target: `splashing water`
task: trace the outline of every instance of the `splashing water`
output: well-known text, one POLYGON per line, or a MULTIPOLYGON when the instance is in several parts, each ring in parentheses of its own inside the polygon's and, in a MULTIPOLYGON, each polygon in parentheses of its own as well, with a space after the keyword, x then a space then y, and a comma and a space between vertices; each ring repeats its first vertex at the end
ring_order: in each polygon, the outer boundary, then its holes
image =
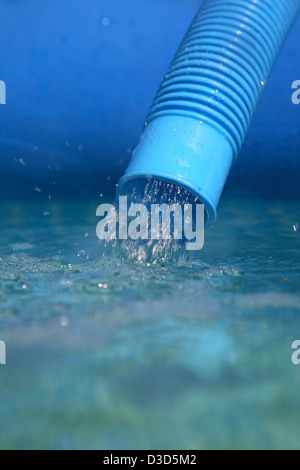
MULTIPOLYGON (((106 241, 105 246, 106 249, 112 249, 117 256, 124 260, 141 263, 160 264, 168 262, 178 262, 185 261, 189 255, 186 249, 185 225, 189 224, 195 234, 196 224, 195 216, 196 212, 196 205, 199 204, 199 200, 186 190, 174 184, 153 179, 139 179, 128 182, 124 187, 120 196, 127 196, 127 212, 136 204, 142 204, 151 215, 154 205, 161 207, 165 204, 170 210, 170 219, 164 222, 160 213, 159 226, 154 225, 152 216, 147 218, 147 236, 143 237, 142 232, 141 223, 137 228, 138 239, 134 239, 129 236, 127 238, 110 241, 106 241), (182 210, 179 216, 180 232, 182 236, 177 237, 178 224, 176 227, 175 217, 171 207, 179 204, 182 210), (191 207, 191 211, 186 213, 185 209, 186 204, 191 207)), ((119 228, 123 229, 128 235, 128 227, 131 221, 130 216, 124 221, 120 215, 119 204, 119 197, 113 202, 116 209, 119 228)))

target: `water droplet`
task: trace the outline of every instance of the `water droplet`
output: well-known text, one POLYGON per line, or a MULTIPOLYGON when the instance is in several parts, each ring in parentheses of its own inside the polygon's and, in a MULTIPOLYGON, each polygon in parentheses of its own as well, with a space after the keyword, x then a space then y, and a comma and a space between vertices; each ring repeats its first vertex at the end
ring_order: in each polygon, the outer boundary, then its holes
POLYGON ((70 321, 68 316, 64 315, 60 318, 60 322, 61 326, 65 327, 69 325, 69 321, 70 321))
POLYGON ((99 283, 98 286, 100 288, 107 289, 108 288, 108 284, 104 283, 99 283))
POLYGON ((64 279, 60 281, 60 284, 65 287, 69 287, 74 283, 70 280, 64 280, 64 279))
POLYGON ((108 17, 104 17, 102 20, 102 25, 106 27, 109 26, 110 22, 110 19, 108 17))

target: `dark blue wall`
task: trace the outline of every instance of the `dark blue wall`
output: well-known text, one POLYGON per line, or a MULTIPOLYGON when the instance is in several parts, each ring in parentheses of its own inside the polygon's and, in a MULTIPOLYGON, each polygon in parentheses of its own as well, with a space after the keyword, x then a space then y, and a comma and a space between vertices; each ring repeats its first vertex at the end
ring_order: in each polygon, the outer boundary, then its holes
MULTIPOLYGON (((114 189, 115 184, 124 171, 130 158, 130 151, 137 142, 148 107, 184 33, 200 4, 200 0, 0 0, 0 79, 7 83, 7 105, 0 105, 0 197, 41 197, 49 193, 56 196, 88 196, 114 189)), ((292 82, 300 78, 300 19, 296 25, 281 55, 258 109, 241 156, 232 171, 228 187, 234 190, 263 193, 280 192, 287 195, 300 195, 300 106, 292 105, 292 82)))

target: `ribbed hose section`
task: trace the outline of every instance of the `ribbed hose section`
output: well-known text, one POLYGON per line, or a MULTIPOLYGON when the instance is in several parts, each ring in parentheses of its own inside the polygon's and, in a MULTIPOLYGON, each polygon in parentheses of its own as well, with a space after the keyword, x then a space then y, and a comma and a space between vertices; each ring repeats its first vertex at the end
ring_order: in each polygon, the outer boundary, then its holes
POLYGON ((171 65, 157 94, 146 120, 148 124, 159 116, 186 116, 208 124, 225 135, 232 149, 234 158, 238 154, 261 94, 286 37, 300 8, 300 0, 204 0, 171 65))
POLYGON ((147 180, 153 178, 183 188, 192 194, 204 204, 207 215, 207 225, 212 224, 216 220, 218 203, 231 167, 241 148, 252 117, 275 62, 290 29, 300 10, 300 0, 204 0, 201 7, 183 41, 161 85, 146 119, 146 124, 125 175, 120 179, 118 188, 119 194, 126 194, 131 191, 131 182, 137 179, 147 180))

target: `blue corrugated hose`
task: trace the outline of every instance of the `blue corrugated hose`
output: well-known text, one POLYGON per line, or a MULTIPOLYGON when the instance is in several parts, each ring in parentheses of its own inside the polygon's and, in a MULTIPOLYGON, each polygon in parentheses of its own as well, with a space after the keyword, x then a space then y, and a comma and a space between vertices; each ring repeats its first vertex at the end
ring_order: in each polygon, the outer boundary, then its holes
POLYGON ((202 5, 184 39, 157 93, 146 120, 145 127, 126 173, 119 183, 119 194, 126 194, 126 183, 137 178, 153 178, 174 183, 188 190, 204 203, 211 223, 216 220, 216 209, 230 169, 241 148, 252 117, 262 92, 289 31, 300 9, 300 0, 205 0, 202 5))

